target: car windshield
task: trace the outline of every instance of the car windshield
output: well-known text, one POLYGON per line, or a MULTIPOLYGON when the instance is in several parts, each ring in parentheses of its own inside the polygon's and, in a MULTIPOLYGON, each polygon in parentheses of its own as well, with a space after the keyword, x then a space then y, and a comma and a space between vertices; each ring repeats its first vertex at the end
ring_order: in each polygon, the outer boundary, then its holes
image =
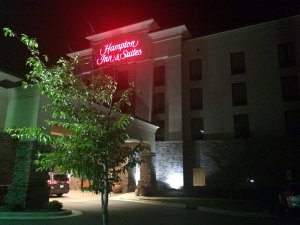
POLYGON ((59 181, 67 181, 68 179, 66 175, 64 174, 55 174, 54 176, 53 174, 53 179, 59 181))

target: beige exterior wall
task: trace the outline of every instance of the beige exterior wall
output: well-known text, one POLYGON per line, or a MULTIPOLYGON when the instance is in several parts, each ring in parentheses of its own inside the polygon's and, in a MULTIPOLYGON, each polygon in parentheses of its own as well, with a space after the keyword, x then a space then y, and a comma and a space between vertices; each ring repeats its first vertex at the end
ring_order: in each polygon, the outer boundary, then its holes
MULTIPOLYGON (((187 121, 192 117, 204 117, 204 131, 208 138, 213 137, 233 136, 234 128, 233 115, 245 113, 249 115, 250 135, 254 137, 260 137, 276 135, 285 135, 284 111, 288 109, 299 109, 299 101, 293 102, 283 102, 282 97, 280 78, 287 75, 297 75, 299 81, 300 75, 300 64, 290 68, 280 68, 279 63, 277 46, 280 44, 294 42, 296 59, 299 63, 300 49, 300 16, 282 20, 270 22, 193 39, 184 42, 183 53, 183 108, 187 109, 183 116, 187 121), (246 82, 248 104, 245 106, 232 106, 232 96, 231 83, 246 82), (236 52, 245 52, 246 72, 242 74, 235 75, 231 75, 230 58, 230 54, 236 52), (189 89, 193 87, 203 87, 203 110, 195 111, 190 111, 189 100, 189 89), (189 82, 189 60, 202 59, 203 67, 203 80, 194 82, 189 82)), ((184 125, 184 132, 189 140, 190 124, 184 125)))

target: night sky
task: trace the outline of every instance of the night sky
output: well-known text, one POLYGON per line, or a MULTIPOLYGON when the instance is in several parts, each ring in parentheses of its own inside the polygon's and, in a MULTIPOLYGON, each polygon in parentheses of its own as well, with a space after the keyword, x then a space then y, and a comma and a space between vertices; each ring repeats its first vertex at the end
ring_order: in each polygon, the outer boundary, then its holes
MULTIPOLYGON (((40 45, 40 48, 43 54, 47 54, 53 62, 70 52, 84 49, 89 47, 89 43, 85 38, 86 36, 135 23, 152 18, 160 25, 162 29, 184 24, 188 27, 193 37, 210 34, 257 23, 285 17, 300 14, 300 0, 279 0, 275 1, 255 0, 251 1, 245 0, 156 0, 149 1, 145 0, 54 0, 47 1, 40 0, 0 0, 0 28, 9 27, 18 33, 24 33, 36 38, 40 45)), ((26 52, 23 46, 16 41, 11 39, 4 38, 1 32, 0 37, 0 68, 22 77, 25 70, 25 62, 26 52)))

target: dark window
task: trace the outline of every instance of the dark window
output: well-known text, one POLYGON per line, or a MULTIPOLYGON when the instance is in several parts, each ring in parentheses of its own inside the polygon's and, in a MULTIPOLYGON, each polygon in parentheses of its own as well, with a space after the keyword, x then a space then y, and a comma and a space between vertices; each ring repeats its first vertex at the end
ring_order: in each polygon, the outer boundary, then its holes
POLYGON ((285 77, 281 77, 281 83, 282 91, 283 101, 287 101, 298 100, 299 98, 299 94, 298 83, 297 76, 287 76, 285 77))
POLYGON ((231 73, 232 75, 237 74, 245 73, 246 69, 245 68, 245 56, 244 52, 239 52, 235 53, 231 53, 231 73))
POLYGON ((240 82, 242 83, 233 83, 232 86, 232 96, 233 106, 246 105, 247 105, 247 94, 246 83, 244 82, 240 82))
POLYGON ((234 125, 235 137, 238 138, 245 138, 249 137, 249 123, 248 114, 237 114, 239 115, 234 115, 234 125))
POLYGON ((203 109, 203 103, 202 99, 203 101, 202 92, 202 88, 192 88, 190 91, 190 100, 191 108, 192 110, 203 109))
POLYGON ((190 66, 190 79, 191 81, 202 80, 202 60, 199 59, 197 60, 190 61, 189 68, 190 66))
POLYGON ((165 83, 165 67, 163 66, 158 66, 160 67, 155 67, 154 70, 153 85, 156 86, 163 86, 165 83))
POLYGON ((121 71, 123 72, 118 72, 116 77, 117 87, 118 90, 126 90, 129 86, 129 78, 128 71, 121 71))
POLYGON ((204 127, 203 118, 192 118, 191 121, 191 132, 192 140, 199 140, 204 138, 204 127))
POLYGON ((164 135, 165 131, 165 122, 162 120, 157 121, 153 122, 153 123, 159 127, 155 134, 155 140, 158 141, 164 141, 165 133, 164 135))
POLYGON ((165 103, 165 97, 164 93, 157 93, 153 95, 153 113, 164 113, 165 103))
POLYGON ((300 110, 294 110, 292 111, 286 111, 285 114, 285 121, 287 134, 290 136, 293 136, 300 135, 300 110))
POLYGON ((292 43, 288 43, 284 44, 278 45, 278 51, 279 63, 280 67, 288 67, 293 66, 296 64, 295 55, 294 44, 292 43))
POLYGON ((55 174, 54 176, 53 174, 53 179, 59 181, 68 181, 69 180, 67 176, 64 174, 55 174))

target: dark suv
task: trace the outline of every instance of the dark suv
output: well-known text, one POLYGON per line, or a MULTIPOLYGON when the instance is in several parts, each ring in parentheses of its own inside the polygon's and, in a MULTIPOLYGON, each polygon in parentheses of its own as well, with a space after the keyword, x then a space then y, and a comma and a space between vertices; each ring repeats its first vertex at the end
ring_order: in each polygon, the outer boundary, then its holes
POLYGON ((49 180, 47 181, 49 189, 50 189, 50 195, 56 195, 59 197, 69 192, 69 179, 66 174, 61 174, 57 173, 49 172, 49 180))

